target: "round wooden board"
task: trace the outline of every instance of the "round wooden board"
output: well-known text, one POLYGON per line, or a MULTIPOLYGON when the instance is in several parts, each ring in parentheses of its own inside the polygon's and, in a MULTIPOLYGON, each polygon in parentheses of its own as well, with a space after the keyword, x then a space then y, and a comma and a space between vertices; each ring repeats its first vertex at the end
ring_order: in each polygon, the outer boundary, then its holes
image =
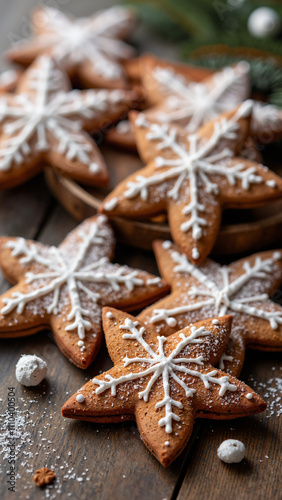
MULTIPOLYGON (((282 225, 282 199, 260 207, 247 210, 228 210, 224 212, 222 225, 213 250, 213 255, 227 255, 254 252, 266 247, 281 243, 282 225)), ((142 166, 141 160, 134 154, 107 147, 102 149, 110 172, 111 181, 109 187, 103 190, 83 186, 53 170, 47 168, 45 172, 46 180, 54 195, 70 214, 80 221, 96 213, 102 199, 122 180, 142 166)), ((171 239, 169 228, 164 217, 161 216, 149 221, 139 221, 116 217, 111 219, 118 240, 124 243, 147 250, 151 250, 153 239, 171 239)), ((281 174, 280 168, 274 169, 281 174)))

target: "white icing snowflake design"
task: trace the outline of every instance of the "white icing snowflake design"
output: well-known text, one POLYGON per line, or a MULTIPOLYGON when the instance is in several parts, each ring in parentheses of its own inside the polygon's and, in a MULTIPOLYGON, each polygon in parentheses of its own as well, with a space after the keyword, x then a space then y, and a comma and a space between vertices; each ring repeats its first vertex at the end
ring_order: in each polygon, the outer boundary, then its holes
MULTIPOLYGON (((238 119, 250 115, 252 107, 252 101, 245 101, 230 120, 223 118, 215 122, 213 132, 210 138, 200 142, 198 134, 188 135, 189 150, 178 139, 177 130, 173 127, 149 122, 144 115, 140 114, 135 122, 137 126, 148 130, 146 137, 149 141, 158 141, 157 148, 160 151, 164 150, 172 152, 173 158, 159 156, 155 157, 155 171, 148 177, 136 174, 136 180, 127 182, 127 188, 123 195, 130 200, 139 195, 144 202, 149 198, 149 189, 155 186, 162 185, 168 198, 177 201, 179 200, 181 188, 189 186, 190 201, 182 210, 182 214, 187 216, 187 221, 179 225, 182 232, 190 231, 195 244, 192 250, 192 256, 196 261, 201 256, 196 242, 201 239, 208 224, 207 216, 207 208, 204 203, 203 192, 210 193, 216 197, 220 191, 219 183, 215 181, 216 177, 223 179, 231 186, 238 185, 245 191, 249 190, 252 185, 264 182, 262 177, 258 174, 256 164, 246 166, 245 159, 234 161, 234 153, 227 147, 220 148, 220 140, 237 140, 239 129, 238 119), (172 188, 170 181, 174 181, 172 188), (161 167, 162 171, 158 172, 161 167)), ((276 188, 275 179, 273 183, 266 181, 269 188, 276 188)))
POLYGON ((196 328, 195 326, 191 326, 191 334, 186 337, 184 333, 179 333, 179 342, 173 351, 169 355, 165 355, 164 346, 168 338, 158 336, 158 346, 157 351, 153 350, 143 337, 146 329, 142 326, 138 329, 138 321, 133 322, 130 318, 126 318, 124 324, 118 328, 130 332, 123 335, 124 339, 131 340, 140 344, 148 355, 147 357, 125 358, 123 360, 125 367, 131 364, 140 364, 142 370, 130 373, 115 379, 109 375, 105 375, 105 380, 93 379, 93 383, 99 387, 94 391, 98 394, 110 389, 112 396, 116 396, 116 388, 121 384, 131 381, 141 380, 145 377, 150 376, 150 378, 145 389, 137 395, 146 402, 149 400, 151 390, 159 378, 162 378, 163 394, 163 399, 156 404, 156 409, 160 408, 164 408, 165 412, 165 416, 159 420, 159 426, 165 428, 165 432, 169 434, 172 433, 173 421, 180 422, 180 417, 172 411, 174 406, 179 409, 183 409, 183 404, 171 397, 171 383, 178 384, 184 391, 187 398, 192 397, 195 392, 194 388, 189 387, 179 375, 199 378, 203 383, 205 388, 209 389, 211 384, 215 384, 219 386, 218 396, 223 396, 228 391, 235 392, 237 388, 235 384, 230 384, 229 377, 225 375, 217 378, 218 370, 214 369, 207 373, 203 373, 196 368, 202 366, 204 358, 202 355, 192 358, 181 356, 183 349, 189 345, 200 344, 205 341, 201 338, 211 334, 203 327, 196 328), (194 364, 195 369, 185 366, 185 364, 194 364), (149 367, 143 369, 144 365, 149 367))
MULTIPOLYGON (((162 111, 156 108, 155 117, 162 122, 180 122, 185 125, 188 132, 194 132, 203 124, 215 118, 220 114, 234 108, 248 97, 249 91, 248 79, 249 67, 248 63, 242 61, 233 67, 227 67, 211 76, 207 78, 208 83, 190 81, 182 75, 175 72, 172 67, 165 68, 158 66, 154 69, 153 74, 155 79, 161 86, 161 90, 169 96, 165 98, 164 104, 166 108, 162 111)), ((155 112, 153 107, 150 117, 155 112)))
MULTIPOLYGON (((123 40, 119 39, 123 33, 127 34, 133 27, 132 13, 126 9, 118 6, 101 11, 88 18, 82 18, 76 19, 50 7, 44 7, 41 16, 41 21, 42 25, 36 26, 37 30, 36 37, 34 43, 38 44, 39 52, 43 49, 51 51, 51 55, 58 63, 63 64, 68 68, 84 63, 91 66, 92 72, 101 76, 106 80, 114 81, 122 77, 124 72, 119 60, 131 57, 134 53, 133 48, 126 44, 123 40)), ((22 46, 24 51, 25 45, 22 46)))
POLYGON ((107 243, 108 233, 94 222, 90 226, 88 231, 82 230, 78 233, 81 240, 77 242, 77 251, 74 258, 69 261, 57 247, 51 247, 47 249, 47 254, 40 251, 35 244, 29 244, 24 238, 8 241, 6 245, 11 251, 13 257, 22 256, 19 262, 23 264, 37 264, 47 270, 40 272, 27 272, 25 276, 25 283, 32 286, 27 293, 14 292, 11 298, 5 297, 1 300, 5 305, 1 310, 1 315, 7 315, 15 309, 18 314, 22 313, 26 305, 40 298, 51 296, 52 300, 49 305, 44 306, 48 314, 58 314, 62 293, 67 294, 71 308, 66 320, 74 322, 65 327, 65 331, 77 331, 79 338, 84 339, 87 330, 90 330, 92 326, 90 321, 91 311, 82 306, 82 299, 86 297, 93 303, 92 309, 105 292, 101 288, 101 293, 91 290, 92 284, 108 285, 113 292, 119 291, 123 287, 130 291, 139 286, 144 285, 144 281, 138 275, 138 270, 110 264, 108 257, 103 257, 90 264, 86 265, 84 263, 87 254, 93 245, 102 246, 107 243))
MULTIPOLYGON (((234 280, 230 282, 229 277, 230 268, 224 266, 218 268, 222 278, 222 287, 217 286, 208 275, 188 261, 187 256, 172 250, 171 257, 175 263, 174 272, 186 274, 191 276, 198 282, 199 287, 192 286, 188 293, 187 302, 178 307, 170 308, 154 308, 150 319, 150 323, 156 323, 164 320, 168 325, 173 327, 177 325, 176 315, 188 313, 206 307, 211 307, 215 316, 221 316, 228 314, 237 313, 263 319, 269 323, 272 329, 277 329, 282 323, 282 311, 268 311, 260 307, 255 306, 251 303, 263 302, 269 298, 268 294, 264 293, 259 295, 254 294, 241 298, 235 296, 253 279, 265 279, 269 274, 273 272, 275 263, 282 258, 280 252, 274 252, 270 258, 263 259, 258 256, 252 266, 246 261, 243 266, 245 272, 234 280), (198 301, 189 303, 188 298, 195 299, 199 297, 198 301)), ((225 356, 225 360, 233 361, 230 357, 225 356)))
POLYGON ((0 97, 0 123, 2 123, 2 133, 3 137, 0 150, 0 171, 8 171, 14 166, 22 163, 31 156, 32 152, 37 155, 41 152, 47 151, 55 145, 57 151, 71 161, 76 160, 87 166, 90 172, 94 174, 99 170, 99 164, 91 162, 92 146, 83 133, 83 121, 94 118, 103 111, 109 110, 121 97, 120 91, 98 91, 92 90, 81 92, 75 90, 68 92, 64 91, 64 75, 49 57, 42 56, 36 63, 36 65, 27 70, 26 83, 28 92, 0 97))
POLYGON ((282 129, 282 114, 280 109, 273 105, 267 104, 260 102, 255 102, 254 105, 252 118, 251 125, 251 133, 257 137, 263 142, 266 140, 270 143, 273 139, 273 134, 277 133, 281 133, 282 129))

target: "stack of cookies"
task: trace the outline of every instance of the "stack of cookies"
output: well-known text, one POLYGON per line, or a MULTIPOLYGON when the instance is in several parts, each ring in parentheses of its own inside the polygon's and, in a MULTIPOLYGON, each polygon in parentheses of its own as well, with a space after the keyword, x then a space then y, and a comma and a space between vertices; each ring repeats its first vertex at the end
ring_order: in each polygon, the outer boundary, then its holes
POLYGON ((19 238, 1 237, 0 242, 0 263, 4 275, 14 286, 0 297, 0 338, 17 337, 32 334, 47 327, 52 330, 56 343, 63 354, 81 369, 86 369, 98 354, 104 332, 108 351, 114 365, 109 371, 92 379, 72 396, 61 409, 64 417, 107 423, 135 419, 144 443, 164 466, 169 466, 187 445, 195 418, 230 419, 262 412, 267 406, 260 396, 238 379, 243 365, 246 348, 273 351, 282 350, 282 307, 270 298, 282 281, 282 250, 271 250, 252 255, 226 266, 221 266, 209 258, 220 228, 222 211, 227 208, 250 208, 282 198, 282 179, 262 163, 257 143, 282 137, 282 113, 275 107, 250 100, 249 67, 244 61, 216 72, 162 61, 149 54, 133 60, 133 49, 125 41, 136 23, 132 12, 120 7, 114 7, 86 19, 75 19, 52 8, 36 9, 33 16, 34 38, 9 50, 9 59, 26 67, 0 79, 0 189, 6 189, 26 181, 48 165, 86 185, 105 186, 109 180, 107 166, 90 133, 101 132, 108 141, 138 152, 146 166, 123 181, 108 195, 99 208, 100 213, 85 221, 69 234, 58 248, 19 238), (162 278, 112 262, 116 240, 109 219, 116 216, 132 219, 146 219, 166 213, 172 241, 155 241, 153 246, 162 278), (140 312, 137 317, 131 316, 128 311, 140 312))

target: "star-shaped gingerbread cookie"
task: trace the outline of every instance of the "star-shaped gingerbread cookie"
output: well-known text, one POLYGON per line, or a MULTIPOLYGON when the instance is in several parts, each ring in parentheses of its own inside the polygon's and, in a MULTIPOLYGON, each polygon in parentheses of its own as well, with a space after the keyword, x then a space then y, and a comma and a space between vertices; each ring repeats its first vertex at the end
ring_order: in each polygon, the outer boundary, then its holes
POLYGON ((139 316, 140 320, 154 328, 157 333, 167 336, 188 324, 197 321, 203 317, 207 318, 229 314, 233 314, 233 326, 227 348, 220 360, 220 368, 233 375, 238 376, 242 368, 247 347, 268 351, 282 351, 282 306, 274 302, 269 298, 282 282, 282 251, 270 251, 262 252, 240 260, 227 266, 221 266, 211 260, 205 260, 200 266, 195 267, 180 250, 177 246, 168 241, 157 241, 153 244, 160 271, 163 276, 171 285, 172 291, 170 295, 144 310, 139 316))
POLYGON ((219 231, 222 208, 245 208, 262 204, 282 196, 282 179, 262 165, 237 155, 248 135, 250 118, 253 105, 252 101, 246 101, 233 111, 221 115, 201 128, 195 134, 188 134, 186 130, 175 125, 162 124, 149 121, 144 114, 132 112, 138 148, 142 158, 148 165, 121 182, 102 203, 100 211, 111 216, 117 215, 132 218, 147 218, 167 211, 170 229, 173 239, 177 243, 193 262, 199 264, 211 251, 219 231))
POLYGON ((27 66, 39 55, 46 54, 50 56, 73 77, 77 77, 81 83, 89 87, 110 88, 124 88, 127 83, 126 74, 122 65, 122 61, 134 56, 134 49, 123 41, 134 31, 135 19, 133 13, 128 9, 118 6, 97 12, 89 18, 76 18, 51 7, 44 6, 35 9, 32 16, 32 24, 33 38, 19 42, 5 54, 11 61, 27 66))
POLYGON ((103 323, 108 351, 114 364, 113 368, 91 380, 70 398, 61 409, 64 417, 96 422, 116 422, 135 418, 143 442, 164 466, 169 466, 185 447, 192 432, 194 419, 200 416, 217 419, 229 419, 261 412, 266 406, 263 400, 250 388, 235 378, 219 370, 214 368, 223 351, 230 332, 232 316, 227 316, 213 320, 205 320, 189 326, 167 338, 163 336, 156 336, 155 332, 124 312, 109 308, 103 308, 103 323))
POLYGON ((197 74, 197 68, 166 62, 150 56, 144 56, 141 60, 142 81, 147 93, 147 99, 153 106, 146 111, 146 118, 164 123, 176 123, 186 128, 188 132, 192 133, 205 123, 214 119, 219 115, 234 108, 248 98, 250 94, 249 69, 248 63, 242 61, 233 66, 228 66, 203 78, 201 73, 197 74))
POLYGON ((5 276, 11 283, 18 283, 0 297, 0 337, 5 338, 29 335, 50 326, 60 350, 76 365, 81 368, 87 368, 98 351, 102 339, 101 320, 101 306, 110 305, 130 310, 141 308, 165 294, 169 288, 161 279, 143 271, 110 263, 114 248, 114 238, 113 233, 104 216, 89 218, 70 233, 59 247, 50 247, 22 238, 0 237, 0 263, 5 276))
MULTIPOLYGON (((140 58, 140 66, 142 82, 146 91, 147 100, 152 106, 145 113, 147 118, 164 123, 175 123, 185 127, 190 132, 194 132, 202 125, 222 113, 232 109, 241 103, 251 95, 249 64, 245 61, 241 61, 233 66, 227 66, 217 72, 212 72, 206 68, 195 67, 188 65, 174 63, 160 59, 150 55, 146 55, 140 58)), ((276 106, 255 101, 250 127, 250 133, 259 143, 269 143, 282 138, 282 112, 276 106)))
POLYGON ((124 114, 136 101, 137 96, 135 92, 120 90, 89 90, 83 91, 71 90, 70 83, 65 73, 48 56, 42 56, 31 65, 20 79, 15 94, 0 94, 0 189, 13 187, 32 177, 40 171, 46 163, 54 166, 73 178, 91 185, 104 186, 108 181, 108 174, 101 154, 93 139, 82 129, 93 130, 100 130, 104 122, 111 123, 124 114))

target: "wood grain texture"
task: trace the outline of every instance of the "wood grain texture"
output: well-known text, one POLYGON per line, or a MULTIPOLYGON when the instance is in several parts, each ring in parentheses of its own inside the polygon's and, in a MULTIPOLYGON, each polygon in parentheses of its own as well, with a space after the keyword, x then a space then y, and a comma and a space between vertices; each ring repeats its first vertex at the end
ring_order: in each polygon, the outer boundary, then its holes
MULTIPOLYGON (((281 456, 282 416, 267 418, 269 414, 228 422, 200 422, 196 424, 188 447, 170 468, 164 469, 150 454, 142 443, 134 423, 102 425, 62 420, 60 409, 69 396, 85 383, 88 379, 112 366, 104 344, 96 360, 88 370, 82 371, 72 365, 61 354, 54 343, 50 332, 44 331, 31 337, 12 340, 0 340, 0 408, 1 420, 0 437, 5 423, 4 415, 7 404, 7 387, 15 386, 17 414, 26 420, 22 429, 23 443, 19 436, 16 441, 20 445, 16 467, 19 476, 16 483, 16 497, 20 500, 39 500, 47 497, 80 500, 165 500, 193 500, 197 498, 204 500, 225 500, 233 496, 239 499, 281 499, 281 456), (14 371, 16 363, 22 353, 34 353, 46 359, 49 369, 48 376, 39 387, 28 389, 21 386, 16 382, 14 371), (218 446, 226 438, 242 439, 247 449, 246 459, 241 464, 228 466, 217 459, 216 452, 218 446), (53 486, 44 493, 35 486, 32 479, 34 471, 43 466, 53 467, 57 477, 53 486)), ((15 235, 37 239, 49 244, 58 244, 69 230, 76 226, 76 221, 52 200, 41 176, 40 177, 19 188, 0 193, 0 234, 15 235)), ((25 35, 29 9, 37 3, 32 0, 11 0, 1 4, 0 29, 0 49, 7 48, 9 44, 8 33, 25 35)), ((271 377, 282 377, 280 354, 248 352, 242 379, 254 387, 254 381, 266 384, 271 377)), ((157 271, 153 254, 117 244, 115 260, 153 272, 157 271)), ((57 0, 57 5, 78 15, 87 15, 97 8, 108 5, 112 2, 83 0, 77 1, 57 0)), ((0 499, 7 500, 14 497, 14 493, 8 491, 6 481, 7 463, 0 452, 0 499)), ((173 49, 154 43, 154 51, 159 55, 173 55, 173 49)), ((140 28, 136 33, 137 43, 145 38, 146 51, 153 42, 140 28)), ((0 276, 0 293, 10 285, 0 276)), ((266 389, 260 384, 257 389, 261 396, 265 395, 266 389)))
MULTIPOLYGON (((195 492, 199 498, 208 498, 212 500, 231 498, 233 495, 240 500, 256 499, 281 498, 282 479, 281 474, 281 447, 282 443, 281 424, 281 416, 272 415, 269 407, 261 416, 251 417, 231 422, 213 422, 202 426, 200 439, 193 458, 188 464, 186 474, 177 497, 178 500, 192 499, 195 492), (238 439, 246 445, 246 457, 241 463, 229 465, 221 462, 216 455, 216 450, 224 439, 238 439)), ((259 387, 258 392, 268 400, 269 388, 269 380, 275 377, 281 378, 281 353, 266 353, 249 351, 246 356, 245 363, 241 378, 252 387, 259 387)), ((277 391, 275 398, 280 397, 277 391)))

